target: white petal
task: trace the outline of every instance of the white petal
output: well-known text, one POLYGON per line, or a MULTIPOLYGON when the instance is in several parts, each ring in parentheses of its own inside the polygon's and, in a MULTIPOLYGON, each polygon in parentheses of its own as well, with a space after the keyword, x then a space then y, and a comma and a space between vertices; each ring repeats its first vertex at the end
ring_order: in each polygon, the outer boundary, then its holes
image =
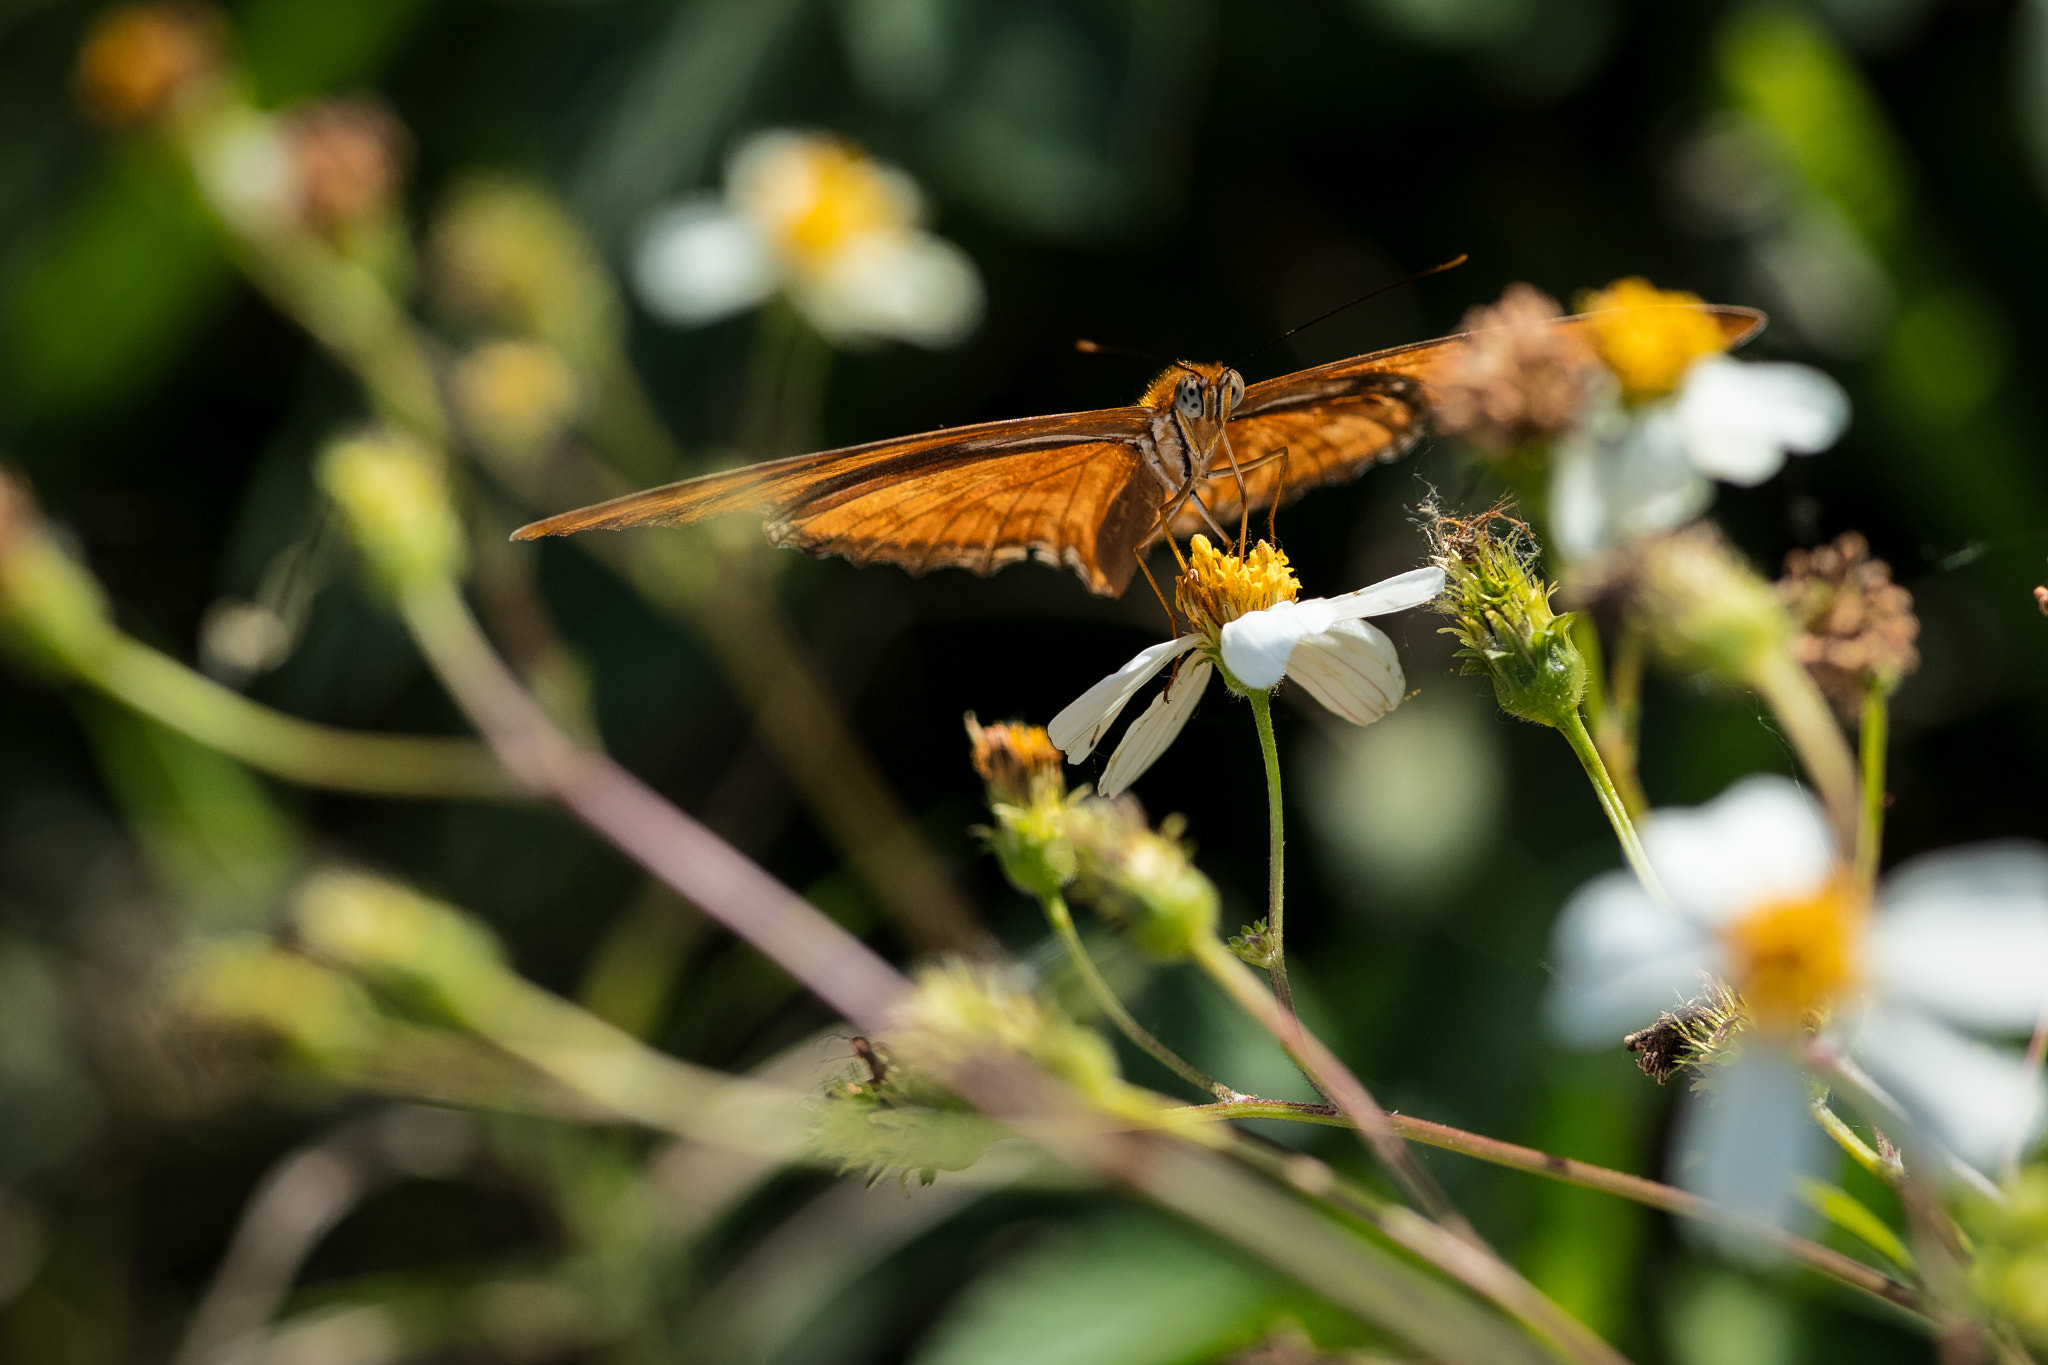
POLYGON ((1361 620, 1340 620, 1325 631, 1308 637, 1296 645, 1287 665, 1287 675, 1337 716, 1356 725, 1367 725, 1398 705, 1405 689, 1404 675, 1393 643, 1383 632, 1361 620))
POLYGON ((775 289, 779 273, 769 243, 752 221, 728 210, 717 198, 693 197, 660 210, 646 223, 632 261, 632 277, 638 297, 651 313, 668 322, 686 325, 708 322, 756 305, 775 289))
POLYGON ((864 234, 838 251, 794 293, 796 300, 823 334, 839 340, 886 336, 934 349, 952 347, 965 339, 981 321, 985 301, 981 280, 971 259, 956 245, 924 232, 864 234))
POLYGON ((1444 591, 1445 577, 1442 568, 1426 567, 1409 571, 1370 586, 1326 600, 1333 613, 1333 620, 1353 619, 1380 615, 1423 605, 1440 595, 1444 591))
POLYGON ((1210 679, 1213 665, 1203 658, 1172 679, 1140 717, 1129 727, 1104 769, 1098 788, 1102 795, 1112 797, 1122 794, 1158 758, 1185 726, 1210 679))
POLYGON ((1554 451, 1552 475, 1548 498, 1553 543, 1571 560, 1582 560, 1607 548, 1612 535, 1607 499, 1600 482, 1597 454, 1589 439, 1568 438, 1554 451))
POLYGON ((1065 752, 1070 763, 1080 763, 1093 752, 1130 698, 1167 664, 1199 643, 1199 636, 1189 635, 1151 646, 1133 658, 1117 672, 1097 683, 1053 718, 1046 729, 1054 745, 1065 752))
POLYGON ((1248 613, 1226 624, 1221 631, 1221 653, 1229 674, 1249 687, 1264 690, 1276 686, 1283 677, 1295 646, 1305 637, 1327 629, 1335 622, 1326 599, 1311 599, 1305 602, 1280 602, 1271 607, 1248 613))
MULTIPOLYGON (((1724 1066, 1715 1069, 1710 1090, 1688 1097, 1674 1141, 1675 1174, 1681 1186, 1732 1212, 1793 1230, 1810 1221, 1797 1197, 1794 1176, 1820 1172, 1828 1155, 1828 1141, 1811 1117, 1809 1084, 1804 1072, 1782 1048, 1755 1041, 1724 1066)), ((1756 1256, 1755 1242, 1702 1230, 1729 1251, 1756 1256)))
POLYGON ((1982 1045, 1915 1011, 1889 1008, 1868 1011, 1850 1044, 1861 1063, 1931 1135, 1976 1167, 1988 1170, 2041 1134, 2048 1107, 2041 1076, 2016 1053, 1982 1045))
POLYGON ((1906 864, 1888 880, 1870 933, 1865 967, 1876 987, 1890 998, 1924 1006, 1957 1023, 1976 1028, 2023 1031, 2033 1028, 2048 1000, 2048 852, 2031 844, 1988 845, 1927 856, 1906 864))
POLYGON ((1645 852, 1676 905, 1711 925, 1719 925, 1766 902, 1810 896, 1820 889, 1834 871, 1835 853, 1824 815, 1812 797, 1784 777, 1760 775, 1742 779, 1716 799, 1700 807, 1654 811, 1641 833, 1645 852))
POLYGON ((1704 509, 1712 499, 1712 487, 1689 463, 1668 403, 1634 413, 1608 410, 1566 438, 1555 454, 1550 496, 1553 540, 1570 558, 1583 559, 1630 537, 1676 527, 1704 509))
POLYGON ((1717 356, 1697 363, 1690 371, 1676 404, 1677 420, 1689 459, 1701 472, 1732 483, 1753 487, 1777 473, 1787 452, 1812 453, 1833 445, 1846 425, 1850 411, 1846 394, 1831 378, 1809 367, 1790 364, 1752 364, 1717 356))
POLYGON ((1717 944, 1694 923, 1654 903, 1631 872, 1608 872, 1581 888, 1563 910, 1553 930, 1551 952, 1556 975, 1544 1006, 1552 1030, 1569 1045, 1612 1047, 1625 1032, 1649 1025, 1661 1011, 1675 1007, 1700 990, 1703 975, 1720 966, 1717 944))

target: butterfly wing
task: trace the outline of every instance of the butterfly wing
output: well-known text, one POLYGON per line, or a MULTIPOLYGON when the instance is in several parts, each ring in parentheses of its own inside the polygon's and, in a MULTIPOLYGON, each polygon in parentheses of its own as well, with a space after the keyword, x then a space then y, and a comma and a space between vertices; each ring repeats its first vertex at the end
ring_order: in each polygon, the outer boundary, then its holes
MULTIPOLYGON (((1313 488, 1348 482, 1372 464, 1400 458, 1425 435, 1437 377, 1461 356, 1475 334, 1460 334, 1343 360, 1250 385, 1225 431, 1240 468, 1247 502, 1254 512, 1278 501, 1283 505, 1313 488)), ((1241 509, 1238 479, 1219 450, 1202 491, 1204 502, 1228 530, 1241 509)), ((1712 305, 1705 309, 1716 318, 1730 347, 1748 340, 1764 325, 1763 314, 1748 308, 1712 305)), ((1173 518, 1173 534, 1187 537, 1208 525, 1191 502, 1173 518)), ((1582 331, 1590 328, 1589 314, 1557 319, 1556 327, 1582 331)))
POLYGON ((1135 407, 982 424, 764 463, 678 482, 538 521, 515 532, 516 539, 645 525, 678 525, 734 511, 763 511, 772 541, 820 555, 840 555, 857 564, 889 563, 916 573, 939 567, 962 567, 983 575, 1029 557, 1073 568, 1094 593, 1120 594, 1135 566, 1134 547, 1149 529, 1159 501, 1137 478, 1149 429, 1146 410, 1135 407))

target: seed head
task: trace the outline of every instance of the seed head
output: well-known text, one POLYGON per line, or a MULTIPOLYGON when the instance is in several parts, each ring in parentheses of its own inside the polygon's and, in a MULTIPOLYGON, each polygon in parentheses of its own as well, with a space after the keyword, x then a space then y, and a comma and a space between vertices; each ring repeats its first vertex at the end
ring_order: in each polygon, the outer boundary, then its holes
POLYGON ((1129 932, 1140 948, 1159 959, 1174 960, 1187 956, 1198 938, 1215 933, 1220 901, 1213 884, 1192 862, 1191 851, 1181 840, 1186 824, 1177 816, 1169 817, 1153 832, 1135 798, 1125 796, 1113 801, 1091 797, 1074 807, 1068 826, 1076 856, 1075 896, 1129 932))
POLYGON ((1852 530, 1816 550, 1788 552, 1776 591, 1800 632, 1792 641, 1793 654, 1843 713, 1853 718, 1861 713, 1868 690, 1874 684, 1890 693, 1920 662, 1915 643, 1919 628, 1909 591, 1892 582, 1888 564, 1870 557, 1866 539, 1852 530))
POLYGON ((1425 507, 1433 561, 1446 572, 1446 588, 1433 605, 1453 623, 1444 630, 1460 642, 1465 672, 1490 677, 1500 706, 1512 716, 1557 728, 1571 725, 1583 697, 1587 667, 1571 637, 1572 613, 1556 614, 1550 603, 1555 589, 1538 571, 1538 548, 1526 525, 1509 515, 1504 504, 1471 518, 1454 517, 1433 506, 1425 507))
POLYGON ((313 102, 294 110, 284 117, 282 131, 297 183, 299 220, 309 229, 329 235, 384 216, 392 206, 411 157, 411 140, 404 126, 384 103, 367 97, 343 97, 313 102))
POLYGON ((1640 540, 1612 565, 1605 591, 1619 599, 1662 654, 1681 666, 1699 668, 1732 681, 1747 681, 1761 675, 1771 655, 1788 649, 1794 627, 1772 586, 1755 573, 1714 525, 1702 520, 1668 535, 1640 540))
POLYGON ((1536 438, 1554 436, 1571 427, 1584 404, 1599 362, 1582 332, 1552 326, 1562 312, 1554 300, 1526 283, 1511 284, 1498 304, 1469 310, 1459 328, 1473 334, 1467 346, 1437 379, 1434 419, 1441 432, 1464 435, 1490 454, 1506 455, 1536 438))

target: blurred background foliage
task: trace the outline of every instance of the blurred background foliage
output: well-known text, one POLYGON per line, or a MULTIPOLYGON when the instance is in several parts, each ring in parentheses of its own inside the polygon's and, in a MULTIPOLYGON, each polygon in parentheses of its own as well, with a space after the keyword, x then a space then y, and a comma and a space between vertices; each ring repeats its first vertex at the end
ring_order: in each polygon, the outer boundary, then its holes
MULTIPOLYGON (((986 282, 985 323, 957 350, 827 349, 777 308, 688 331, 629 317, 628 356, 691 468, 981 419, 1125 403, 1151 373, 1142 361, 1074 353, 1076 336, 1168 355, 1234 360, 1359 291, 1464 251, 1465 269, 1390 293, 1260 355, 1249 378, 1441 332, 1521 278, 1563 297, 1627 273, 1773 313, 1753 352, 1822 364, 1852 390, 1857 418, 1841 447, 1720 502, 1723 519, 1760 564, 1856 527, 1916 597, 1925 664, 1897 697, 1890 853, 2048 830, 2048 631, 2030 596, 2048 552, 2048 413, 2036 388, 2048 294, 2048 7, 2035 0, 1830 0, 1633 5, 1604 0, 246 0, 229 8, 232 43, 261 106, 374 90, 409 130, 402 208, 420 240, 480 171, 557 198, 617 275, 647 214, 678 193, 717 188, 727 151, 763 127, 828 129, 909 170, 986 282)), ((1132 1365, 1234 1357, 1297 1362, 1356 1340, 1340 1315, 1192 1233, 1013 1163, 906 1195, 744 1157, 575 1122, 574 1106, 510 1064, 560 1002, 504 992, 505 967, 688 1062, 791 1080, 852 1061, 825 1010, 556 813, 506 802, 379 800, 284 785, 25 663, 0 681, 0 1354, 21 1362, 212 1361, 256 1302, 269 1361, 654 1360, 1132 1365), (183 1038, 161 1003, 186 944, 267 924, 306 867, 339 858, 384 869, 467 911, 397 986, 356 960, 214 961, 220 1008, 284 1020, 293 1048, 264 1058, 183 1038), (233 1271, 246 1302, 206 1295, 233 1271)), ((0 20, 0 447, 102 582, 125 631, 284 712, 352 728, 454 733, 458 722, 397 626, 346 573, 310 474, 320 443, 366 413, 357 384, 240 277, 189 181, 156 145, 111 137, 79 113, 72 71, 94 4, 6 0, 0 20), (270 647, 234 632, 253 603, 283 635, 270 647)), ((1424 616, 1394 621, 1416 697, 1379 726, 1338 733, 1309 705, 1283 708, 1281 742, 1298 793, 1294 981, 1305 1014, 1394 1108, 1625 1169, 1656 1171, 1671 1101, 1622 1054, 1566 1055, 1536 1028, 1550 915, 1614 849, 1565 747, 1498 714, 1424 616)), ((1163 627, 1148 594, 1105 603, 1046 568, 922 579, 778 554, 744 558, 731 592, 771 591, 965 904, 1015 953, 1052 970, 1042 922, 976 854, 960 713, 1042 720, 1163 627)), ((507 520, 486 497, 476 528, 481 590, 533 582, 562 639, 525 659, 536 690, 683 806, 890 952, 913 950, 751 719, 745 673, 657 589, 638 593, 572 545, 497 552, 507 520)), ((1532 1280, 1638 1358, 1690 1365, 1921 1357, 1924 1342, 1803 1279, 1728 1269, 1641 1208, 1436 1154, 1430 1167, 1532 1280)), ((1430 489, 1474 506, 1494 491, 1454 450, 1435 449, 1282 513, 1278 529, 1310 593, 1335 592, 1418 562, 1413 508, 1430 489)), ((1138 789, 1156 811, 1183 809, 1235 924, 1259 905, 1264 850, 1257 751, 1220 694, 1138 789)), ((1755 701, 1667 678, 1647 696, 1643 776, 1658 803, 1694 802, 1791 756, 1755 701)), ((1109 941, 1103 959, 1152 1027, 1243 1088, 1298 1097, 1301 1081, 1178 971, 1155 973, 1109 941)), ((453 352, 488 336, 436 300, 435 260, 400 243, 384 259, 453 352)), ((1352 1166, 1356 1149, 1319 1130, 1274 1132, 1352 1166)))

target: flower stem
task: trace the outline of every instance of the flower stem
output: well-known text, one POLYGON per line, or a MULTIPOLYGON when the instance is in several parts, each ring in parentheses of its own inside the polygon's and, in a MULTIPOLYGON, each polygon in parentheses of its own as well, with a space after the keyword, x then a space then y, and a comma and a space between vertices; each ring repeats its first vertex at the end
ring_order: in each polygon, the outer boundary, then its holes
MULTIPOLYGON (((1658 1182, 1410 1116, 1388 1115, 1388 1124, 1402 1138, 1548 1179, 1596 1190, 1675 1215, 1715 1224, 1757 1238, 1817 1272, 1912 1312, 1924 1312, 1916 1292, 1877 1269, 1831 1249, 1764 1223, 1732 1215, 1698 1195, 1658 1182)), ((1252 1098, 1235 1102, 1195 1106, 1169 1111, 1169 1117, 1210 1119, 1267 1118, 1341 1127, 1355 1126, 1331 1106, 1252 1098)))
POLYGON ((1888 736, 1888 694, 1882 681, 1873 679, 1866 691, 1860 731, 1861 789, 1860 815, 1855 846, 1855 869, 1857 886, 1866 898, 1874 887, 1880 863, 1885 801, 1886 752, 1888 736))
POLYGON ((1637 762, 1641 691, 1644 668, 1645 646, 1641 630, 1627 625, 1616 642, 1612 671, 1608 678, 1607 705, 1598 741, 1627 814, 1638 820, 1650 809, 1639 778, 1637 762))
POLYGON ((1748 680, 1774 712, 1827 808, 1840 848, 1853 847, 1860 819, 1855 760, 1828 704, 1806 670, 1785 649, 1767 651, 1752 670, 1748 680))
POLYGON ((1193 1086, 1223 1102, 1233 1102, 1243 1096, 1186 1061, 1136 1021, 1103 978, 1079 936, 1064 898, 1054 894, 1043 901, 1046 915, 1063 944, 1071 962, 1098 1007, 1130 1041, 1193 1086))
POLYGON ((1355 1126, 1368 1146, 1415 1203, 1433 1219, 1477 1244, 1480 1238, 1412 1154, 1393 1126, 1389 1116, 1348 1068, 1289 1011, 1282 1008, 1274 995, 1261 988, 1254 973, 1213 933, 1195 940, 1193 960, 1248 1014, 1278 1041, 1289 1057, 1332 1102, 1335 1109, 1355 1126))
POLYGON ((1572 712, 1560 731, 1582 763, 1616 835, 1624 856, 1648 893, 1660 901, 1666 899, 1666 894, 1644 851, 1626 804, 1611 778, 1579 712, 1572 712))
POLYGON ((1284 817, 1280 769, 1270 712, 1270 693, 1254 690, 1247 695, 1253 711, 1263 756, 1269 799, 1269 886, 1267 920, 1270 949, 1269 973, 1274 994, 1282 1008, 1291 1016, 1295 1010, 1286 968, 1284 949, 1284 817))

